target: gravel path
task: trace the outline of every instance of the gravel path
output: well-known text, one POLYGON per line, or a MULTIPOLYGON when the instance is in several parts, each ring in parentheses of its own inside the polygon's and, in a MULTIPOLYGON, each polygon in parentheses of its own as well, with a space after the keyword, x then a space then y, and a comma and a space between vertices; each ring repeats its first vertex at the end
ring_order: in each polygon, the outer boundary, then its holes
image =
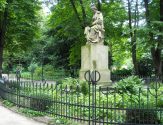
POLYGON ((22 116, 19 114, 13 112, 8 109, 7 109, 0 105, 0 125, 45 125, 45 124, 37 122, 29 118, 22 116))

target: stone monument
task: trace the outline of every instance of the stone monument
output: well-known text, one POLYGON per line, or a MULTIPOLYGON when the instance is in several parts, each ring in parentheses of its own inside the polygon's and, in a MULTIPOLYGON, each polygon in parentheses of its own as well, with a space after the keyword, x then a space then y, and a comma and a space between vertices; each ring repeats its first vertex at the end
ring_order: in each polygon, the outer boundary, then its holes
POLYGON ((87 41, 86 45, 81 47, 81 61, 80 78, 81 80, 85 80, 84 75, 86 71, 91 70, 96 70, 101 74, 101 78, 99 82, 97 83, 100 85, 109 85, 111 84, 110 75, 110 71, 108 68, 108 46, 106 46, 102 43, 104 43, 104 35, 105 29, 104 31, 103 17, 102 13, 96 9, 95 5, 92 5, 91 8, 94 14, 92 20, 92 25, 86 27, 84 33, 86 37, 87 41))

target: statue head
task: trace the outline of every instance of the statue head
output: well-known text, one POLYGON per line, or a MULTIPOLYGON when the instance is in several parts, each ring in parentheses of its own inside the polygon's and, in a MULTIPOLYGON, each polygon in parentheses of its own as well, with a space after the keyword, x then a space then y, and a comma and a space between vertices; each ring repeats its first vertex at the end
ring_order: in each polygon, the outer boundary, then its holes
POLYGON ((93 11, 97 11, 98 10, 96 6, 94 5, 96 4, 92 4, 91 7, 91 8, 93 11))

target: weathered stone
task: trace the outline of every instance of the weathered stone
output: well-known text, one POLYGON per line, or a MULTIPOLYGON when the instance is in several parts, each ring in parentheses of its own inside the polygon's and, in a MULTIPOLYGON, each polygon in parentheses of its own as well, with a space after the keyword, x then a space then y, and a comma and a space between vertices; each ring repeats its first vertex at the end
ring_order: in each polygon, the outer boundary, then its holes
POLYGON ((81 80, 85 80, 84 75, 86 71, 91 70, 96 70, 101 74, 101 78, 99 82, 97 83, 100 84, 104 85, 109 85, 111 84, 110 75, 110 70, 108 68, 108 47, 100 44, 88 44, 84 46, 81 49, 81 63, 80 78, 81 80))
POLYGON ((87 43, 89 44, 94 43, 103 44, 104 40, 104 35, 105 29, 104 31, 103 17, 102 13, 99 11, 98 10, 95 6, 94 4, 92 7, 91 5, 91 8, 94 14, 92 19, 92 23, 91 26, 89 26, 85 27, 85 29, 84 34, 86 35, 87 43))

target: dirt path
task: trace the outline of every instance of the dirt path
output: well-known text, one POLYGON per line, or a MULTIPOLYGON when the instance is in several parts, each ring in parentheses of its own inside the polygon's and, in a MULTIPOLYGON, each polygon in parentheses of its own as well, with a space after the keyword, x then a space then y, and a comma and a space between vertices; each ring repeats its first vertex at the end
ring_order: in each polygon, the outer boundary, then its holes
POLYGON ((3 107, 3 106, 0 105, 0 125, 45 125, 45 124, 37 122, 29 118, 22 116, 19 114, 13 112, 8 109, 3 107))

